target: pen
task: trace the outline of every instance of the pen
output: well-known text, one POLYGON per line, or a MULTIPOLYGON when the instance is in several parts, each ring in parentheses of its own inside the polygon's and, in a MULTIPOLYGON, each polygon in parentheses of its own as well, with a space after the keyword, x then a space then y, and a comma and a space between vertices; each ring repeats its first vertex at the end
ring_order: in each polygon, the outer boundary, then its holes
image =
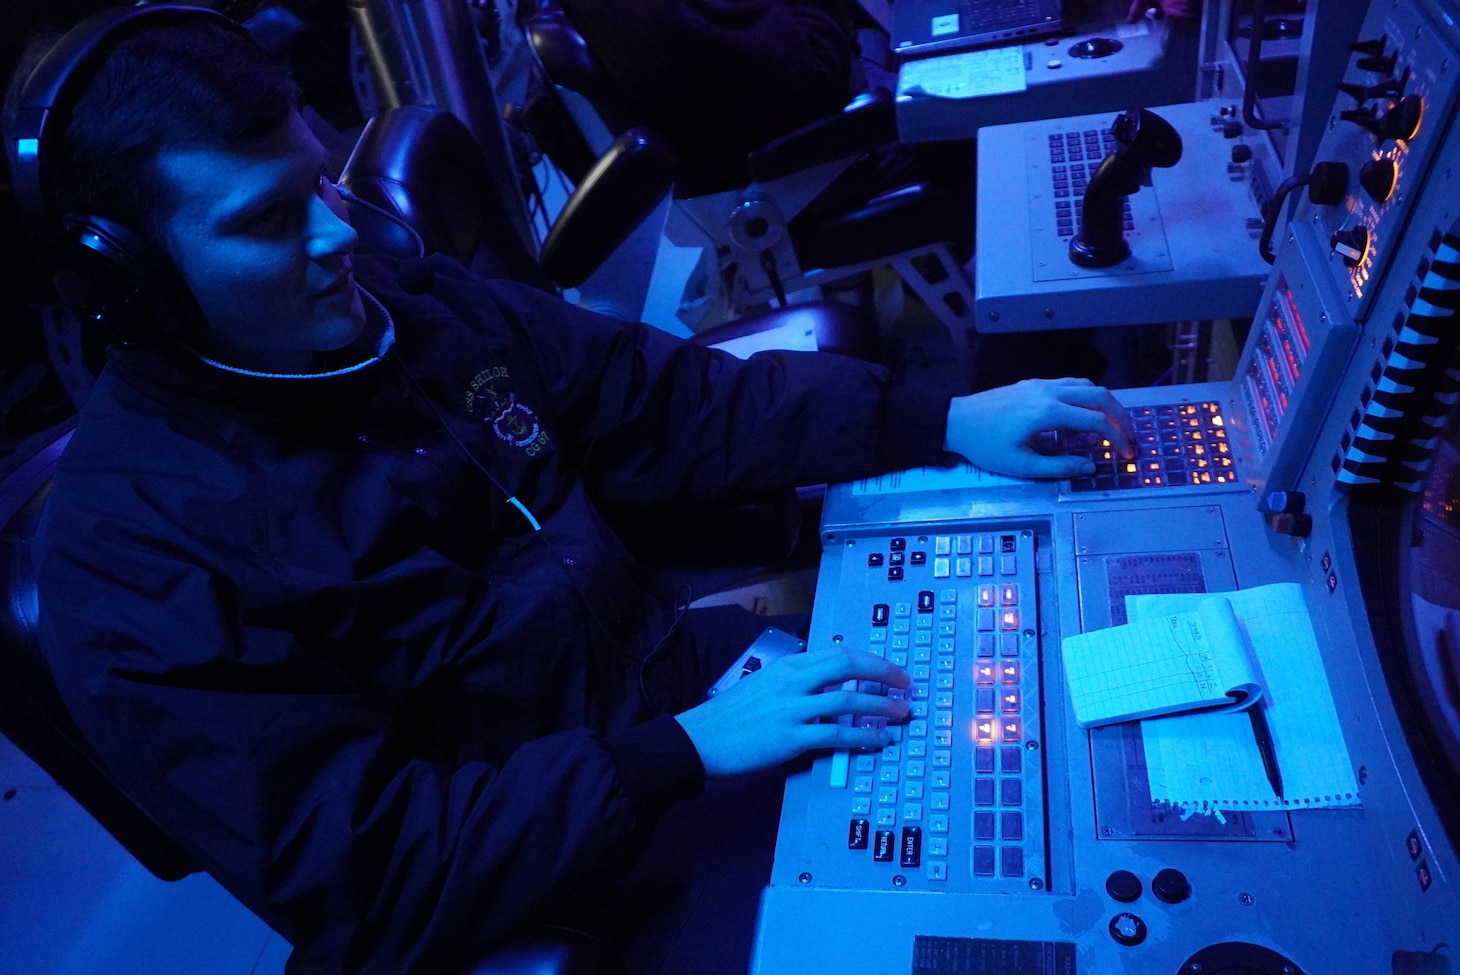
POLYGON ((1266 776, 1277 797, 1282 799, 1283 793, 1281 773, 1277 763, 1275 750, 1270 729, 1265 716, 1264 702, 1260 699, 1247 709, 1266 776))

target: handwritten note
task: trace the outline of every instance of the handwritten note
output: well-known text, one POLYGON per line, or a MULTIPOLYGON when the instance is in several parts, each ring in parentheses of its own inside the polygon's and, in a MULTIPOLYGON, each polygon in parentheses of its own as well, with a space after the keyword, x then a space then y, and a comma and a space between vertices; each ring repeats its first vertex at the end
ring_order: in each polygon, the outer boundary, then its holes
POLYGON ((1262 694, 1261 678, 1230 602, 1219 596, 1206 596, 1191 611, 1168 614, 1068 637, 1063 641, 1062 652, 1075 718, 1082 728, 1194 710, 1236 709, 1255 702, 1262 694))
MULTIPOLYGON (((1266 778, 1246 715, 1225 713, 1182 715, 1141 722, 1152 799, 1193 811, 1360 806, 1358 786, 1300 585, 1278 584, 1225 593, 1260 666, 1266 687, 1264 706, 1284 787, 1282 799, 1276 796, 1266 778)), ((1188 610, 1207 594, 1155 594, 1126 597, 1128 613, 1136 621, 1188 610)))

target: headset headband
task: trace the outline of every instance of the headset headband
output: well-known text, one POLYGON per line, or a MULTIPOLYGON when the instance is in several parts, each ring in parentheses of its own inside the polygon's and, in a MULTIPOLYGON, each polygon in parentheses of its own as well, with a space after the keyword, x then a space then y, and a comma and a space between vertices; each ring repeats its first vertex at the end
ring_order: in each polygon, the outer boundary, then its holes
POLYGON ((62 144, 75 103, 91 82, 98 68, 122 41, 143 30, 209 22, 249 36, 245 28, 216 11, 201 7, 162 4, 107 10, 86 19, 66 33, 40 61, 23 84, 18 111, 11 128, 13 154, 12 181, 22 221, 38 244, 54 244, 63 229, 63 215, 57 212, 52 187, 51 163, 63 150, 62 144))

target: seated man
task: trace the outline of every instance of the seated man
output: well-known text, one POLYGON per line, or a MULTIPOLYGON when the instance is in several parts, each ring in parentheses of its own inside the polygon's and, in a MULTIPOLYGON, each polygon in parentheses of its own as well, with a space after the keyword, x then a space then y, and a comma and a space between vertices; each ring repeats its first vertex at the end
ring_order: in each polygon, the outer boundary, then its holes
POLYGON ((1104 389, 1075 380, 1026 383, 955 400, 897 386, 884 368, 825 354, 763 354, 743 362, 640 325, 599 318, 526 286, 479 280, 441 259, 427 294, 406 293, 390 265, 354 254, 356 240, 288 79, 240 34, 201 12, 195 25, 139 28, 115 45, 71 109, 64 147, 63 208, 120 221, 161 249, 186 287, 128 321, 56 473, 38 549, 43 649, 69 708, 122 787, 228 889, 294 945, 290 973, 453 973, 518 933, 549 921, 587 926, 610 940, 630 971, 744 971, 755 888, 722 899, 703 869, 727 843, 768 852, 774 830, 712 827, 714 786, 768 772, 809 749, 881 747, 885 733, 824 721, 849 712, 904 719, 905 703, 879 695, 821 690, 853 678, 906 687, 904 673, 869 651, 821 647, 777 661, 707 701, 704 692, 764 621, 674 606, 642 584, 640 570, 599 511, 604 501, 730 498, 962 456, 990 469, 1025 476, 1072 476, 1086 462, 1034 451, 1040 432, 1058 428, 1094 432, 1129 447, 1123 412, 1104 389))

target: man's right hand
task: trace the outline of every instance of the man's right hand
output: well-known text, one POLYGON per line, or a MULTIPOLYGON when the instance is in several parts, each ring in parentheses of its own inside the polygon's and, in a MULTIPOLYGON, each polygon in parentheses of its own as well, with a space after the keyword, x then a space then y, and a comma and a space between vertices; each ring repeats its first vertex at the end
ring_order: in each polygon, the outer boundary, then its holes
POLYGON ((904 689, 910 682, 904 670, 873 654, 846 646, 782 656, 698 706, 675 716, 698 751, 708 777, 721 778, 772 768, 810 750, 839 748, 882 748, 892 739, 887 731, 819 720, 847 715, 873 715, 898 723, 908 716, 907 702, 880 694, 825 688, 856 679, 904 689))

